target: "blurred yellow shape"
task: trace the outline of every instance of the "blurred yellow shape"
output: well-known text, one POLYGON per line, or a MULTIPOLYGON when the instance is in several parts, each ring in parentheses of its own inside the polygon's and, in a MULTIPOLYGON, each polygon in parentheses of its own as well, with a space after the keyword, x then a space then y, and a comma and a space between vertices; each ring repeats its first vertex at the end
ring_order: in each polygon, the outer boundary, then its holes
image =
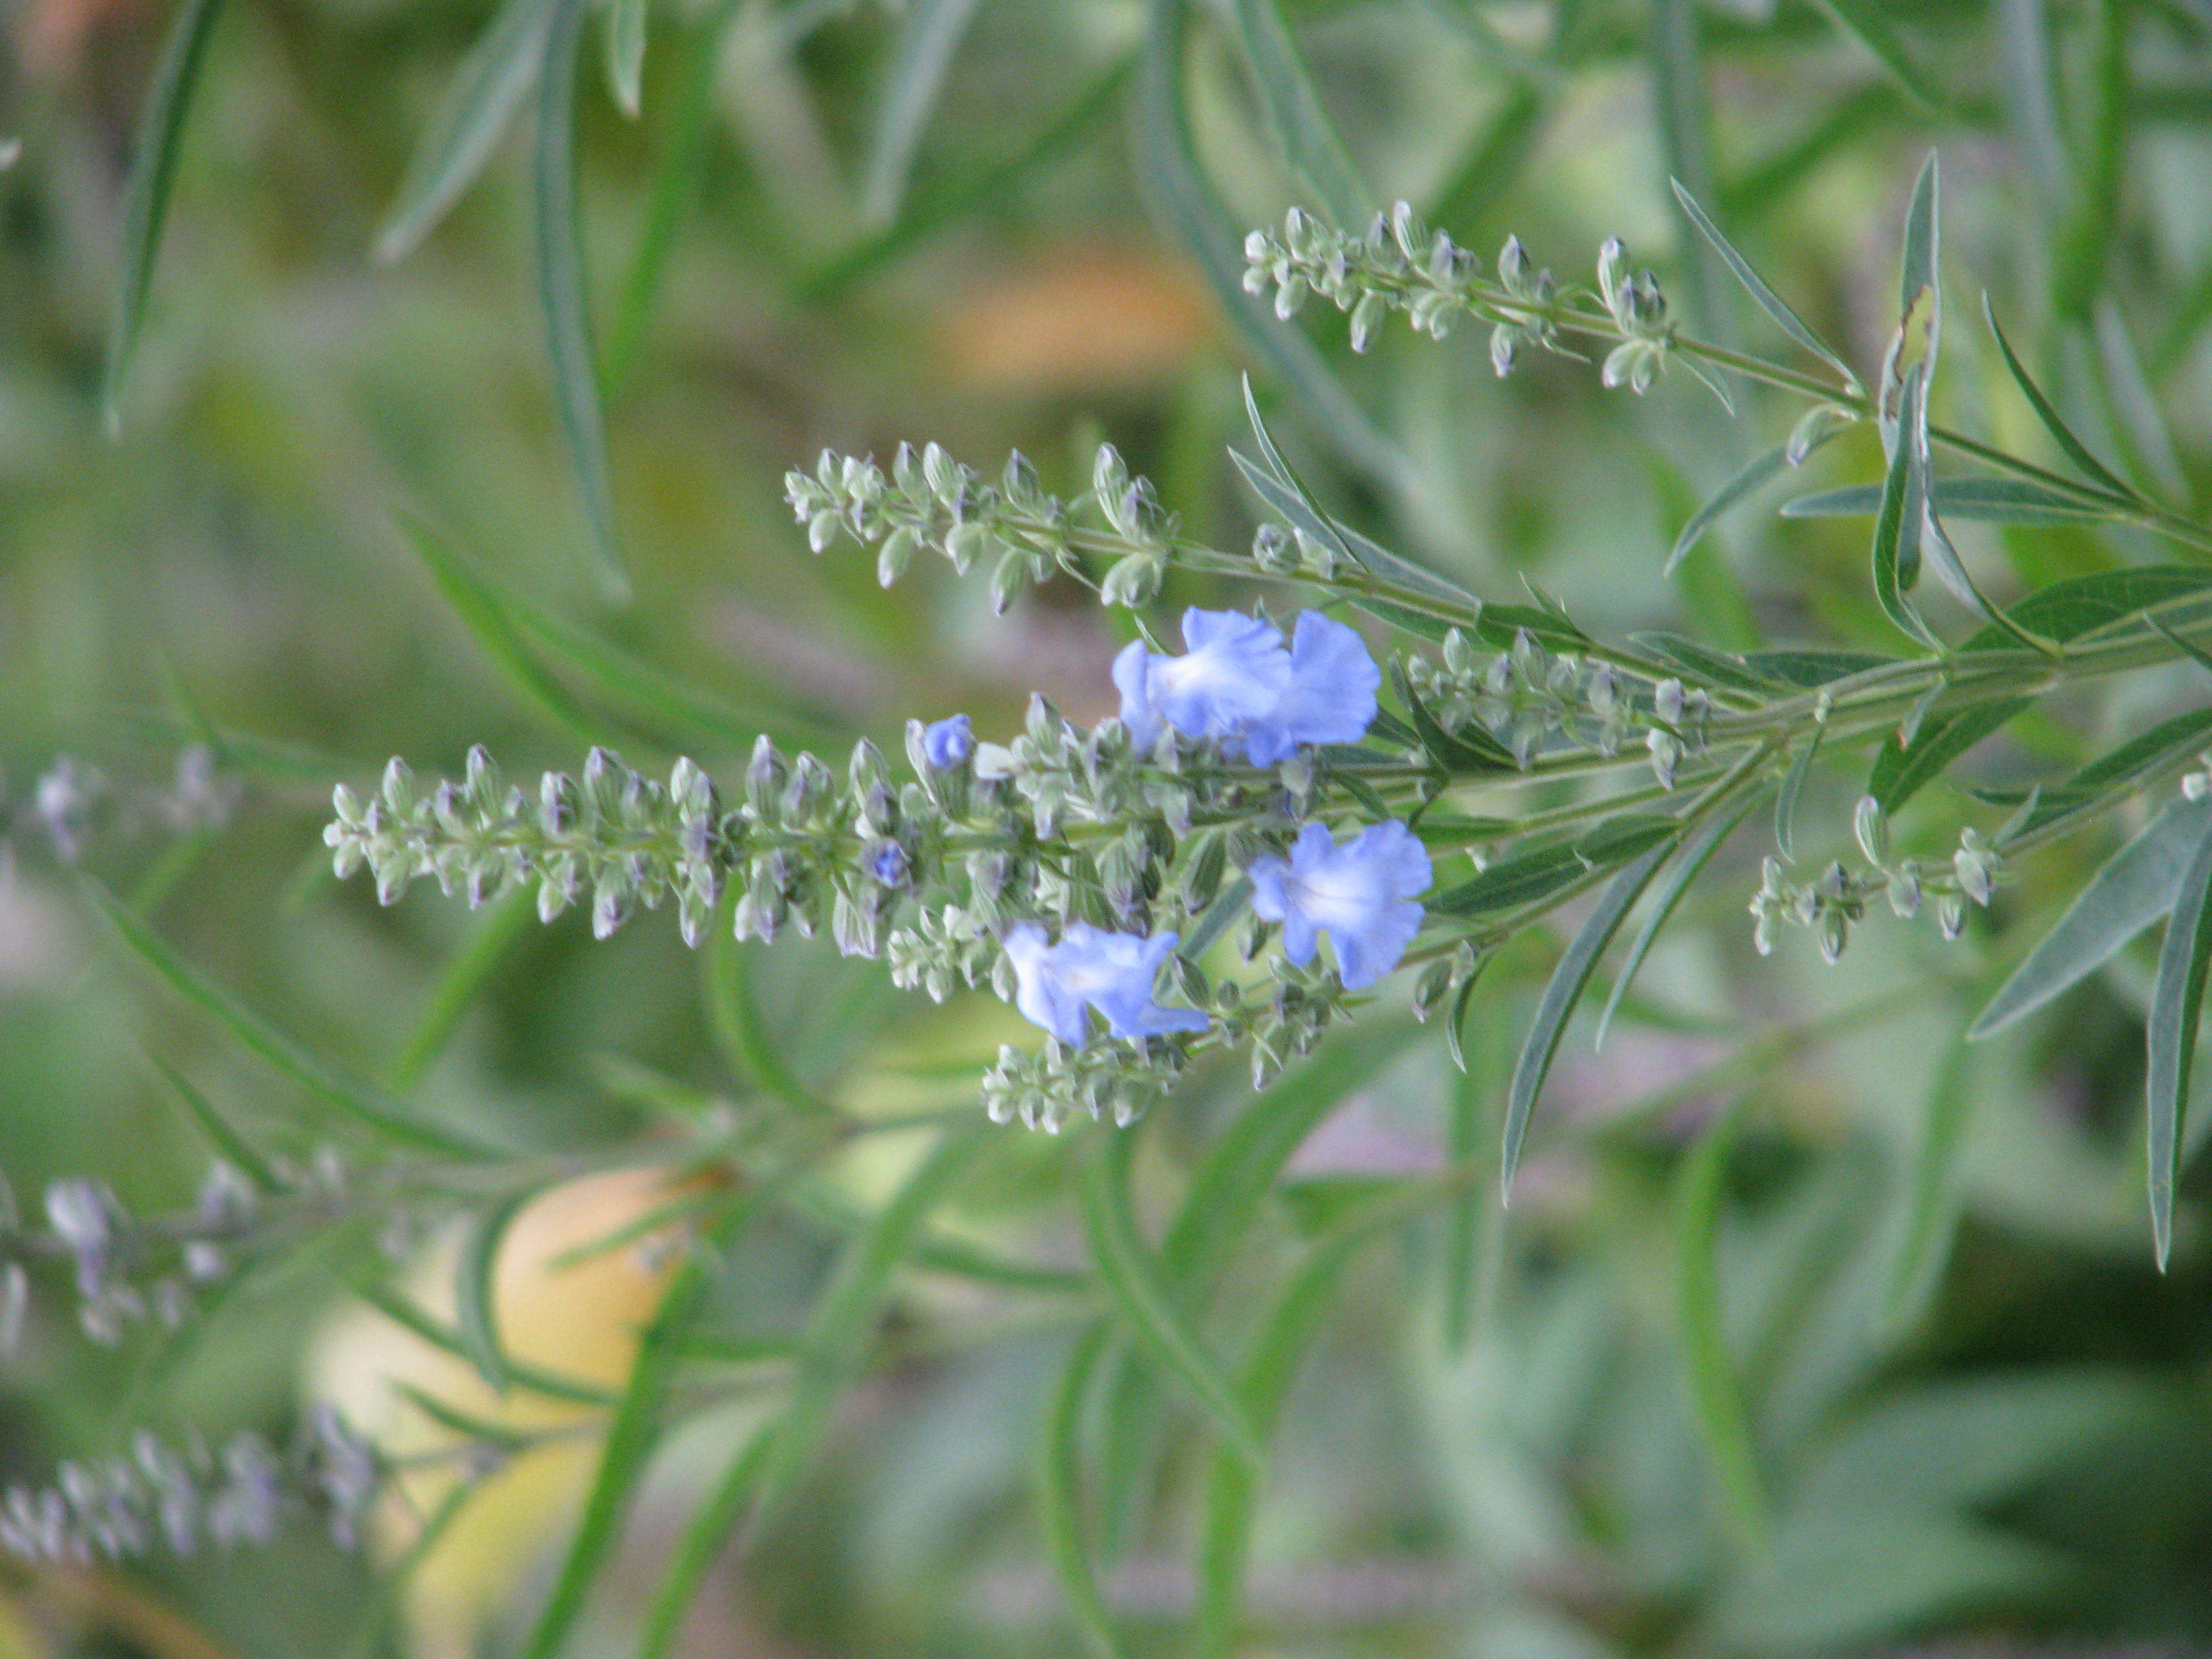
MULTIPOLYGON (((478 1485, 404 1586, 402 1604, 411 1650, 421 1659, 470 1659, 536 1565, 570 1528, 599 1454, 603 1408, 538 1394, 517 1382, 502 1398, 466 1362, 432 1346, 357 1301, 337 1315, 312 1350, 305 1381, 312 1397, 331 1403, 394 1460, 422 1460, 399 1475, 373 1521, 373 1544, 385 1562, 401 1557, 467 1472, 461 1459, 438 1456, 466 1443, 406 1397, 410 1386, 469 1416, 510 1431, 566 1437, 516 1455, 478 1485)), ((502 1348, 512 1362, 618 1394, 672 1271, 665 1234, 608 1249, 576 1254, 667 1205, 674 1193, 665 1171, 643 1169, 591 1176, 551 1188, 531 1202, 509 1226, 495 1261, 493 1299, 502 1348)), ((459 1238, 448 1236, 422 1255, 405 1275, 404 1293, 450 1325, 459 1238)))

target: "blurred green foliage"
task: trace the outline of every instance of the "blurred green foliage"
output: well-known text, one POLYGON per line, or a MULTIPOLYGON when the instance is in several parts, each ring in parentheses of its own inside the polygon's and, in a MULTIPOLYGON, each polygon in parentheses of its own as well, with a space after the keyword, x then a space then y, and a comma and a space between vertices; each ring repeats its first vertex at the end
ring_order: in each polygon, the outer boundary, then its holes
MULTIPOLYGON (((319 840, 331 784, 485 744, 525 776, 593 740, 728 778, 763 730, 792 744, 882 739, 909 716, 967 709, 996 732, 1041 688, 1079 716, 1111 708, 1104 663, 1118 640, 1083 594, 1047 587, 994 619, 976 585, 933 570, 881 592, 865 558, 810 556, 779 480, 823 447, 883 453, 932 437, 976 465, 1018 447, 1079 488, 1103 435, 1224 546, 1255 507, 1226 465, 1241 368, 1261 381, 1279 434, 1346 518, 1486 592, 1560 594, 1588 626, 1666 627, 1726 648, 1814 638, 1892 646, 1855 523, 1727 517, 1669 582, 1657 574, 1697 503, 1779 431, 1730 421, 1686 377, 1624 398, 1535 361, 1502 382, 1483 341, 1388 333, 1364 358, 1334 318, 1277 324, 1236 287, 1242 234, 1292 201, 1410 199, 1470 245, 1512 234, 1563 270, 1609 234, 1658 264, 1699 332, 1723 342, 1764 326, 1688 230, 1670 175, 1863 367, 1891 322, 1893 228, 1922 157, 1940 149, 1955 295, 1985 288, 2091 447, 2181 513, 2212 483, 2212 19, 2195 0, 244 0, 210 11, 141 325, 102 435, 103 360, 132 270, 126 180, 168 9, 121 0, 9 0, 0 129, 0 1164, 19 1198, 94 1173, 135 1212, 188 1206, 211 1148, 149 1058, 174 1068, 259 1147, 374 1164, 328 1098, 183 996, 104 923, 91 884, 120 894, 216 997, 422 1116, 566 1170, 684 1154, 754 1195, 686 1291, 683 1348, 563 1651, 627 1655, 665 1623, 678 1652, 1782 1654, 1861 1651, 1950 1632, 1994 1650, 2212 1641, 2212 1257, 2185 1186, 2172 1269, 2153 1271, 2142 1221, 2141 1033, 2152 959, 2125 952, 2048 1015, 1969 1050, 1956 1036, 2097 860, 2093 833, 2032 860, 1961 952, 1880 923, 1837 966, 1752 951, 1731 854, 1664 939, 1593 1058, 1583 1026, 1509 1212, 1492 1200, 1495 1117, 1554 950, 1526 939, 1487 970, 1462 1080, 1434 1039, 1377 1018, 1255 1096, 1212 1073, 1110 1149, 1010 1132, 948 1137, 916 1173, 910 1113, 971 1117, 975 1077, 1013 1022, 988 999, 921 1003, 797 940, 693 956, 660 916, 596 943, 421 893, 380 911, 319 840), (33 786, 58 757, 106 781, 81 866, 41 834, 33 786), (1161 1351, 1194 1333, 1270 1452, 1247 1466, 1161 1351), (526 60, 549 29, 581 28, 574 125, 548 135, 526 60), (218 827, 173 823, 179 752, 204 744, 244 791, 218 827), (549 143, 573 137, 578 241, 545 216, 549 143), (739 1358, 799 1358, 780 1439, 739 1358), (828 1102, 838 1148, 779 1181, 828 1102), (463 188, 435 187, 441 137, 483 161, 463 188), (1115 1296, 1157 1302, 1159 1328, 1108 1317, 1115 1296), (659 1586, 686 1561, 700 1591, 687 1613, 659 1586)), ((25 1346, 0 1382, 0 1478, 38 1481, 135 1429, 281 1431, 344 1286, 377 1271, 375 1206, 302 1231, 171 1335, 87 1346, 42 1281, 25 1346)), ((384 1568, 301 1534, 225 1559, 0 1576, 0 1655, 441 1652, 435 1623, 380 1622, 384 1568)), ((493 1517, 526 1565, 480 1577, 485 1650, 529 1643, 573 1528, 574 1490, 493 1517)), ((2043 527, 1960 533, 1978 580, 2024 588, 2153 556, 2131 532, 2043 527)), ((1990 775, 2077 762, 2140 730, 2182 688, 2160 683, 2019 723, 1990 775)), ((1948 413, 2041 453, 2039 428, 1955 300, 1948 413)), ((1814 853, 1848 844, 1849 777, 1815 772, 1798 810, 1814 853)), ((1854 435, 1820 457, 1817 484, 1856 482, 1877 462, 1854 435)), ((1932 842, 1971 805, 1954 791, 1917 808, 1932 842)), ((1223 600, 1212 579, 1171 578, 1170 601, 1223 600)))

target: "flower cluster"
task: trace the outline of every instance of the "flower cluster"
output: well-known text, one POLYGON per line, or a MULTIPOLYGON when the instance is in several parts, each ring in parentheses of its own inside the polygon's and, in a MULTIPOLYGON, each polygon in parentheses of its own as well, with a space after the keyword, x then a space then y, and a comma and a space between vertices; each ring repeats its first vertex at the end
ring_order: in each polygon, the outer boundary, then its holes
POLYGON ((0 785, 0 833, 25 820, 36 825, 58 863, 75 866, 102 837, 128 837, 151 826, 180 835, 218 828, 228 821, 243 791, 239 780, 222 772, 213 748, 196 742, 178 751, 173 779, 167 787, 133 789, 118 783, 100 769, 65 755, 58 757, 36 780, 26 798, 11 802, 0 785))
MULTIPOLYGON (((1322 1007, 1304 973, 1325 939, 1345 988, 1364 988, 1396 967, 1421 923, 1429 856, 1402 824, 1372 825, 1342 847, 1313 815, 1318 778, 1333 748, 1358 744, 1377 716, 1380 671, 1358 633, 1316 611, 1300 614, 1289 634, 1258 615, 1193 609, 1183 617, 1184 653, 1170 655, 1135 641, 1114 663, 1121 713, 1084 732, 1039 699, 1008 743, 979 742, 966 715, 908 725, 909 779, 898 781, 872 744, 859 744, 841 774, 808 753, 787 760, 763 738, 736 800, 726 807, 700 768, 681 761, 665 786, 594 750, 580 779, 548 773, 534 794, 501 784, 488 756, 472 751, 463 781, 422 787, 396 761, 371 800, 340 789, 325 836, 341 876, 366 865, 387 903, 421 878, 480 903, 511 883, 536 881, 540 914, 550 919, 588 892, 597 933, 673 896, 687 941, 696 944, 725 898, 738 938, 825 931, 845 954, 885 959, 896 982, 943 999, 956 987, 988 984, 1050 1036, 1042 1057, 1005 1061, 985 1086, 994 1109, 1053 1123, 1072 1108, 1125 1115, 1182 1069, 1195 1044, 1249 1042, 1263 1069, 1310 1044, 1322 1007), (1256 1005, 1214 988, 1183 955, 1180 923, 1249 896, 1255 928, 1280 926, 1288 966, 1256 1005), (1170 972, 1183 1002, 1163 1001, 1158 982, 1170 972)), ((857 533, 913 527, 903 485, 885 493, 856 471, 850 500, 872 503, 857 533)), ((962 495, 970 486, 926 457, 905 471, 962 495)), ((1234 915, 1200 931, 1216 938, 1234 915)))
POLYGON ((64 1462, 50 1487, 10 1486, 0 1498, 0 1546, 22 1559, 78 1565, 143 1556, 161 1547, 178 1558, 192 1557, 204 1541, 222 1549, 269 1542, 289 1516, 319 1515, 340 1547, 351 1549, 358 1540, 360 1522, 378 1489, 382 1474, 374 1449, 327 1407, 313 1410, 289 1454, 281 1454, 259 1434, 241 1431, 216 1452, 194 1439, 180 1452, 147 1431, 135 1435, 131 1455, 94 1464, 64 1462))
POLYGON ((1184 655, 1170 656, 1152 652, 1140 641, 1125 647, 1114 662, 1114 680, 1121 697, 1121 720, 1139 747, 1152 748, 1165 726, 1188 738, 1218 739, 1255 767, 1276 766, 1305 745, 1356 744, 1365 734, 1376 713, 1380 672, 1356 632, 1315 611, 1300 614, 1287 651, 1279 629, 1257 617, 1191 609, 1183 618, 1184 655))
POLYGON ((1948 863, 1930 867, 1917 859, 1891 860, 1885 816, 1874 799, 1862 799, 1854 817, 1856 836, 1870 867, 1855 872, 1836 860, 1809 884, 1791 881, 1780 861, 1770 856, 1764 861, 1761 884, 1750 901, 1756 947, 1762 955, 1771 951, 1777 924, 1786 922, 1813 929, 1824 960, 1834 963, 1847 946, 1850 926, 1861 920, 1870 901, 1885 896, 1894 915, 1908 920, 1917 915, 1932 894, 1938 927, 1945 939, 1956 939, 1963 929, 1969 902, 1986 908, 2003 870, 2003 856, 1977 828, 1966 827, 1948 863))
POLYGON ((1097 452, 1089 494, 1070 501, 1052 496, 1019 453, 1011 455, 995 486, 933 442, 919 452, 902 444, 887 474, 871 459, 823 453, 812 474, 795 469, 785 477, 786 496, 816 553, 824 551, 842 534, 878 550, 878 580, 888 587, 903 573, 916 551, 933 550, 963 573, 979 562, 989 565, 992 604, 1002 612, 1024 584, 1060 572, 1082 578, 1085 552, 1115 560, 1100 587, 1107 603, 1139 606, 1156 596, 1173 547, 1176 519, 1162 508, 1148 481, 1131 477, 1117 451, 1107 445, 1097 452))
POLYGON ((1314 292, 1350 313, 1350 338, 1355 350, 1364 351, 1388 314, 1401 311, 1416 331, 1440 340, 1460 313, 1490 322, 1492 365, 1501 377, 1510 372, 1522 349, 1531 344, 1559 350, 1555 316, 1559 297, 1550 271, 1533 268, 1518 238, 1509 238, 1498 255, 1495 285, 1480 281, 1481 261, 1441 230, 1431 232, 1407 203, 1401 201, 1389 216, 1376 215, 1364 234, 1346 232, 1294 207, 1288 210, 1280 234, 1255 229, 1246 238, 1244 286, 1257 297, 1273 289, 1277 316, 1288 319, 1314 292))
MULTIPOLYGON (((80 1176, 57 1181, 47 1188, 43 1201, 49 1232, 35 1243, 70 1264, 81 1327, 91 1339, 108 1346, 120 1341, 126 1328, 152 1320, 170 1329, 181 1325, 189 1312, 193 1288, 222 1280, 232 1270, 228 1244, 249 1230, 258 1204, 257 1194, 229 1164, 218 1161, 210 1166, 193 1211, 179 1224, 156 1229, 136 1225, 107 1186, 80 1176)), ((32 1242, 19 1235, 18 1249, 32 1242)))
MULTIPOLYGON (((1509 649, 1486 656, 1456 628, 1444 637, 1440 662, 1418 655, 1407 659, 1407 681, 1446 731, 1457 733, 1475 724, 1504 745, 1524 769, 1534 755, 1561 744, 1610 756, 1619 750, 1632 728, 1651 725, 1658 711, 1651 687, 1626 684, 1610 664, 1547 650, 1525 629, 1519 630, 1509 649)), ((1676 708, 1676 726, 1701 711, 1704 692, 1686 690, 1676 679, 1662 700, 1676 708)))

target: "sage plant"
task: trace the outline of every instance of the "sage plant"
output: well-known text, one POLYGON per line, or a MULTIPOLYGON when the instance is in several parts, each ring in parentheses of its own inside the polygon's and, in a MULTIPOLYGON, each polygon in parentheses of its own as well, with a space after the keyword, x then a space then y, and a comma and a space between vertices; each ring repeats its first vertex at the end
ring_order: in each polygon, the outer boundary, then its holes
MULTIPOLYGON (((2152 566, 2066 581, 2002 609, 1984 597, 1949 541, 1943 520, 2125 522, 2201 549, 2212 537, 2121 483, 2061 422, 1989 316, 2008 366, 2080 476, 2060 474, 1930 422, 1927 402, 1942 333, 1936 164, 1929 158, 1908 211, 1899 321, 1871 388, 1771 291, 1685 192, 1682 205, 1810 368, 1705 344, 1682 331, 1655 277, 1607 240, 1590 290, 1563 286, 1509 240, 1494 273, 1406 207, 1352 232, 1298 210, 1247 241, 1248 284, 1287 320, 1310 294, 1336 305, 1363 348, 1394 312, 1436 338, 1462 319, 1489 326, 1493 368, 1510 374, 1526 349, 1601 354, 1600 380, 1641 396, 1678 366, 1728 404, 1731 380, 1798 393, 1809 405, 1783 440, 1724 486, 1684 532, 1678 559, 1717 514, 1855 423, 1875 422, 1889 460, 1880 483, 1799 497, 1785 512, 1872 515, 1871 584, 1908 654, 1800 650, 1728 653, 1668 634, 1598 639, 1549 597, 1489 601, 1365 537, 1326 509, 1278 448, 1247 386, 1255 454, 1233 457, 1267 517, 1246 550, 1191 542, 1152 488, 1105 446, 1080 496, 1056 497, 1018 453, 991 479, 932 444, 877 462, 829 453, 787 478, 786 496, 815 552, 866 549, 887 586, 923 551, 982 574, 1001 612, 1025 583, 1056 577, 1087 586, 1138 634, 1113 662, 1120 714, 1084 731, 1037 697, 1020 732, 979 737, 960 713, 909 721, 903 775, 865 739, 839 764, 762 742, 730 799, 688 759, 663 784, 595 750, 580 772, 511 787, 478 750, 462 780, 422 786, 396 760, 372 799, 340 788, 327 837, 342 878, 366 865, 387 903, 420 877, 479 904, 512 884, 534 884, 542 917, 588 901, 598 934, 669 900, 690 944, 719 921, 741 938, 820 933, 933 997, 987 986, 1041 1029, 1034 1047, 1006 1046, 981 1085, 989 1116, 1057 1131, 1078 1114, 1127 1125, 1210 1050, 1241 1053, 1260 1086, 1401 970, 1415 1013, 1441 1013, 1452 1048, 1486 961, 1510 937, 1595 893, 1524 1042, 1508 1100, 1501 1170, 1509 1194, 1533 1110, 1570 1015, 1638 902, 1644 915, 1610 992, 1617 1004, 1667 917, 1723 838, 1771 799, 1775 848, 1747 903, 1762 953, 1786 927, 1807 929, 1832 963, 1873 902, 1955 938, 2022 854, 2141 796, 2179 798, 2203 767, 2209 716, 2185 712, 2070 777, 2027 789, 1948 847, 1893 853, 1889 819, 1967 750, 2037 700, 2078 684, 2208 654, 2212 581, 2196 566, 2152 566), (1794 817, 1808 771, 1871 750, 1848 860, 1796 867, 1794 817), (1188 609, 1172 651, 1148 614, 1170 569, 1247 580, 1274 592, 1279 611, 1188 609), (1914 595, 1925 568, 1979 626, 1946 640, 1914 595), (1938 475, 1939 448, 1979 470, 1938 475), (1539 786, 1556 805, 1518 806, 1539 786)), ((2168 1249, 2179 1080, 2174 1018, 2152 1022, 2152 1212, 2160 1259, 2168 1249)), ((2206 945, 2179 933, 2160 1002, 2193 1028, 2206 945)), ((2021 969, 2039 1002, 2097 965, 2078 957, 2021 969)), ((2195 811, 2159 819, 2158 837, 2197 830, 2195 811)), ((2189 875, 2192 914, 2212 873, 2210 854, 2189 875)))

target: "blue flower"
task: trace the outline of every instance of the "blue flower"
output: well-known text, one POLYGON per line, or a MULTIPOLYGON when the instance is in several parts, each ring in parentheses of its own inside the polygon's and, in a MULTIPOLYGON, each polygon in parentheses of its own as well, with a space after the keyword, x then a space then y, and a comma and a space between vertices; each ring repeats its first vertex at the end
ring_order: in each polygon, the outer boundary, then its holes
POLYGON ((1270 713, 1251 723, 1244 735, 1247 759, 1255 766, 1270 766, 1288 758, 1299 744, 1354 744, 1364 736, 1378 711, 1376 694, 1382 675, 1362 638, 1351 628, 1311 610, 1298 616, 1291 643, 1290 680, 1281 697, 1270 713))
POLYGON ((922 748, 929 766, 939 770, 951 770, 968 761, 975 748, 970 717, 963 713, 929 724, 923 733, 922 748))
POLYGON ((1211 1024, 1205 1014, 1195 1010, 1162 1007, 1152 1000, 1152 989, 1159 968, 1179 940, 1176 933, 1163 933, 1147 939, 1075 922, 1067 924, 1059 944, 1048 945, 1042 927, 1025 923, 1011 929, 1002 943, 1018 979, 1015 1004, 1023 1015, 1070 1047, 1082 1047, 1090 1034, 1086 1006, 1097 1008, 1115 1036, 1136 1039, 1176 1031, 1201 1032, 1211 1024))
POLYGON ((1376 716, 1381 673, 1357 632, 1310 610, 1301 613, 1287 650, 1279 629, 1253 616, 1192 609, 1182 622, 1187 653, 1176 658, 1152 653, 1139 641, 1125 647, 1115 661, 1114 679, 1122 696, 1121 720, 1140 747, 1150 748, 1165 725, 1187 737, 1218 738, 1255 766, 1276 765, 1303 744, 1358 742, 1376 716))
POLYGON ((1311 822, 1303 828, 1287 861, 1272 855, 1255 860, 1248 872, 1253 884, 1252 909, 1264 920, 1282 923, 1285 956, 1301 966, 1312 961, 1320 933, 1328 934, 1344 987, 1355 990, 1372 984, 1395 969, 1421 924, 1425 909, 1412 898, 1427 890, 1433 879, 1430 857, 1418 839, 1401 823, 1392 821, 1364 829, 1352 840, 1339 846, 1325 825, 1311 822))
POLYGON ((903 847, 896 841, 884 841, 869 848, 864 855, 864 862, 868 872, 879 884, 889 888, 899 888, 907 881, 910 868, 909 857, 903 847))
POLYGON ((1122 697, 1121 719, 1139 746, 1147 749, 1159 738, 1163 721, 1186 737, 1240 739, 1249 723, 1263 718, 1278 705, 1291 680, 1291 663, 1278 629, 1253 617, 1232 611, 1211 611, 1191 608, 1182 623, 1186 654, 1172 657, 1152 653, 1142 641, 1133 642, 1116 657, 1112 675, 1122 697))

